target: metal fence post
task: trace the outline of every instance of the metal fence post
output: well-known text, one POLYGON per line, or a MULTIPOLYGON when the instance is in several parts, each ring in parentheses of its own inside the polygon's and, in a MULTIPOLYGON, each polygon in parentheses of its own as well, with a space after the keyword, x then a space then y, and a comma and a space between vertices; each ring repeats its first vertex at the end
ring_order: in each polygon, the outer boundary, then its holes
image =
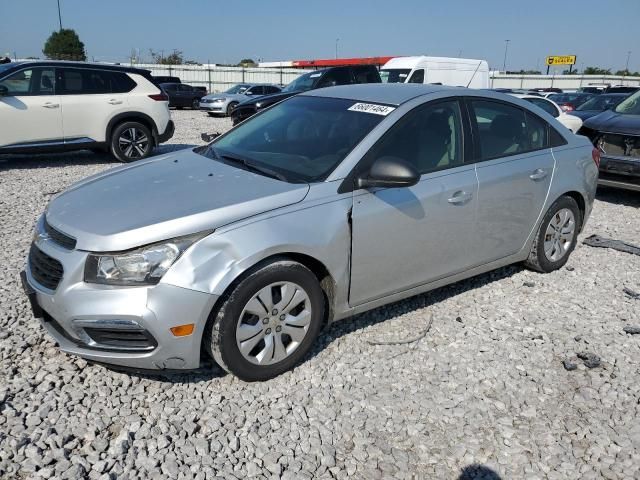
POLYGON ((244 84, 245 80, 245 69, 243 65, 242 70, 242 81, 244 84))
POLYGON ((207 66, 208 82, 208 93, 211 93, 212 91, 211 78, 211 67, 209 61, 208 62, 207 66))

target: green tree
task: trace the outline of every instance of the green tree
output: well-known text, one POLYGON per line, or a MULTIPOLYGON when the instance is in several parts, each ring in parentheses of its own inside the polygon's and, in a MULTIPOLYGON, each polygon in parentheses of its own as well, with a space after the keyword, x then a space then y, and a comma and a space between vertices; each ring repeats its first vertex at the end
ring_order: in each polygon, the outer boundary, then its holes
POLYGON ((563 70, 562 74, 565 75, 578 75, 579 73, 580 72, 576 69, 571 70, 571 71, 568 69, 564 70, 563 70))
POLYGON ((610 69, 605 69, 598 67, 586 67, 583 73, 586 75, 611 75, 611 73, 610 69))
POLYGON ((615 72, 615 75, 620 76, 628 76, 632 75, 632 71, 631 73, 630 71, 626 69, 624 70, 619 70, 615 72))
POLYGON ((43 50, 43 54, 49 59, 62 60, 67 60, 86 61, 86 54, 84 45, 77 34, 73 29, 62 29, 52 33, 45 43, 43 50))
POLYGON ((183 52, 175 49, 174 48, 173 52, 166 56, 164 56, 163 52, 158 53, 157 51, 150 49, 150 54, 153 60, 153 63, 167 65, 180 65, 184 63, 183 52))
POLYGON ((247 58, 246 59, 242 59, 238 64, 237 66, 245 67, 245 68, 258 66, 257 65, 257 64, 253 59, 247 58))

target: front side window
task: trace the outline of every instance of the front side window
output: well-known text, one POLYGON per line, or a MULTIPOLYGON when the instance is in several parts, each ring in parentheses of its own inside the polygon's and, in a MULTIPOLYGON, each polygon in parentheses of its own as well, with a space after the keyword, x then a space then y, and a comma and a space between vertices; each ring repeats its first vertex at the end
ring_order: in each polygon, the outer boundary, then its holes
POLYGON ((524 111, 517 107, 493 101, 479 100, 471 100, 472 118, 476 123, 478 132, 480 148, 480 159, 484 160, 521 153, 527 150, 526 139, 526 127, 524 111))
POLYGON ((53 69, 43 68, 34 68, 19 71, 12 74, 0 82, 1 85, 7 88, 7 96, 25 96, 48 95, 54 95, 54 90, 55 78, 53 69))
POLYGON ((344 159, 351 151, 385 116, 348 109, 358 102, 351 100, 315 97, 298 96, 282 102, 245 122, 210 144, 208 148, 200 153, 210 158, 225 161, 225 156, 245 159, 248 163, 280 173, 289 182, 311 182, 324 180, 344 159))
POLYGON ((399 158, 411 164, 422 174, 463 165, 462 140, 461 115, 458 101, 453 100, 428 104, 416 108, 408 113, 391 128, 383 137, 367 154, 366 164, 380 158, 388 156, 399 158))
POLYGON ((265 89, 261 86, 255 86, 251 88, 245 93, 252 95, 262 95, 264 90, 265 89))
POLYGON ((404 83, 409 75, 412 69, 382 69, 380 72, 381 79, 383 83, 404 83))
POLYGON ((414 83, 423 84, 424 82, 424 69, 418 69, 420 70, 415 70, 411 75, 407 83, 414 83))
POLYGON ((328 87, 338 85, 346 85, 351 83, 351 78, 349 70, 345 68, 337 68, 337 69, 327 72, 322 79, 318 82, 317 88, 328 87))
POLYGON ((309 73, 302 75, 295 80, 288 84, 281 92, 289 92, 306 91, 312 89, 315 82, 322 76, 322 72, 309 72, 309 73))

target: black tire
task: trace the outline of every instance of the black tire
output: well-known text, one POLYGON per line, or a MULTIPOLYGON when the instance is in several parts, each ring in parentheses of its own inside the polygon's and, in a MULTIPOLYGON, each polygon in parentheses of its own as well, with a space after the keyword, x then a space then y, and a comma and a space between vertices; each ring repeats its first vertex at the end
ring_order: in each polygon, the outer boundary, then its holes
POLYGON ((110 150, 113 156, 118 160, 125 163, 143 159, 150 155, 154 147, 154 140, 151 132, 148 127, 141 123, 134 121, 127 121, 116 126, 112 132, 110 142, 110 150), (131 139, 131 134, 128 132, 133 128, 136 132, 136 139, 141 138, 137 135, 143 134, 147 142, 138 142, 136 147, 128 151, 127 143, 121 139, 131 139))
POLYGON ((226 113, 227 116, 231 116, 231 114, 233 110, 238 104, 238 102, 232 102, 227 106, 226 113))
POLYGON ((195 98, 192 102, 192 106, 191 104, 192 109, 197 110, 199 110, 199 106, 200 100, 199 98, 195 98))
POLYGON ((544 273, 549 273, 560 268, 566 264, 577 243, 577 238, 582 226, 582 215, 578 205, 572 197, 567 196, 563 196, 554 202, 545 215, 542 220, 533 243, 529 257, 525 262, 525 266, 533 270, 544 273), (548 234, 547 231, 552 220, 564 209, 570 210, 574 217, 574 227, 571 240, 566 242, 566 246, 564 252, 561 257, 555 260, 550 259, 545 251, 545 240, 548 234))
POLYGON ((323 292, 314 274, 307 268, 299 263, 287 260, 279 260, 255 270, 243 278, 222 300, 220 307, 212 313, 204 333, 204 346, 218 365, 228 372, 245 381, 261 381, 273 378, 294 367, 310 349, 323 324, 325 301, 323 292), (241 320, 240 316, 248 302, 265 287, 278 282, 292 282, 301 287, 307 295, 311 308, 311 318, 306 334, 297 347, 281 361, 268 365, 258 365, 246 359, 240 351, 236 339, 236 329, 241 320))

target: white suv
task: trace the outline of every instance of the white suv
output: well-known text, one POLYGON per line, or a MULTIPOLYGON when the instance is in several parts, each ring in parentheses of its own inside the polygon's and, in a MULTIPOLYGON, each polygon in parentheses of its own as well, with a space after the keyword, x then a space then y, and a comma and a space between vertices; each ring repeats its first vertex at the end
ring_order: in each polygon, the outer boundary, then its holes
POLYGON ((155 146, 171 138, 175 128, 170 116, 167 96, 153 82, 149 71, 121 66, 59 61, 36 61, 0 64, 0 153, 31 153, 85 149, 96 150, 108 150, 120 161, 127 162, 147 157, 155 146))

